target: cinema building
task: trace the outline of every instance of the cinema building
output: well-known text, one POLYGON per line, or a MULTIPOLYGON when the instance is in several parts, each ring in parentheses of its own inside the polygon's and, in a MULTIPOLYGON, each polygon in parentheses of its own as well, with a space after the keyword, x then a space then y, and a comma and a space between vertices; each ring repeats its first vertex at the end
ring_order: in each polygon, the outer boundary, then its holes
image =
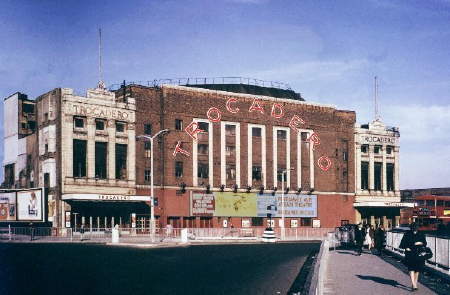
POLYGON ((315 227, 330 228, 348 223, 395 220, 397 207, 393 205, 399 199, 398 182, 398 133, 375 123, 366 127, 355 127, 356 115, 353 111, 339 110, 334 106, 309 102, 290 89, 246 83, 205 83, 193 85, 187 81, 184 86, 169 84, 140 85, 136 84, 122 85, 111 92, 100 86, 87 91, 86 96, 78 96, 69 88, 57 88, 30 101, 19 95, 5 99, 5 114, 19 113, 18 118, 8 118, 11 126, 19 126, 20 132, 5 133, 5 152, 10 156, 4 161, 5 177, 3 188, 46 187, 42 201, 45 205, 45 219, 55 227, 78 227, 109 228, 117 223, 122 227, 149 227, 152 203, 158 226, 189 227, 263 227, 269 225, 291 227, 315 227), (13 100, 32 105, 25 113, 13 100), (169 131, 156 136, 160 130, 169 131))

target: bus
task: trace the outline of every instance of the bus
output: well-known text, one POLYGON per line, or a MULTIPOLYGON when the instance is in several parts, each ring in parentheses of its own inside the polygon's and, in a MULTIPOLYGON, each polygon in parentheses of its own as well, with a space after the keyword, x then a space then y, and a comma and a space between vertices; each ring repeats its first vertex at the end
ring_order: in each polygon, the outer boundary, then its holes
POLYGON ((450 196, 423 195, 425 196, 418 196, 415 198, 416 202, 413 212, 413 216, 415 220, 419 225, 419 230, 428 231, 434 231, 446 228, 450 226, 450 196))

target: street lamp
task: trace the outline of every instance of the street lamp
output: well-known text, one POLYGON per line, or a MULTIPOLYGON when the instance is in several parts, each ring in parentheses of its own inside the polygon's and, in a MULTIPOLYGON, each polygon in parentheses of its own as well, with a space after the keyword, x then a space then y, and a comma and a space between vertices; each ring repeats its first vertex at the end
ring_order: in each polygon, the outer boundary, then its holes
MULTIPOLYGON (((284 200, 285 188, 284 190, 285 175, 287 174, 287 170, 282 170, 282 201, 281 199, 282 205, 282 227, 281 236, 283 240, 285 237, 285 211, 284 200)), ((292 168, 288 169, 291 170, 295 170, 292 168)))
POLYGON ((151 172, 150 170, 151 178, 151 199, 150 197, 151 205, 151 211, 150 215, 151 223, 150 221, 151 231, 151 235, 152 241, 153 241, 155 233, 155 227, 154 206, 154 168, 153 145, 153 141, 157 136, 165 134, 169 132, 171 130, 167 129, 163 129, 158 132, 154 135, 152 136, 144 135, 140 135, 135 138, 139 139, 140 138, 147 139, 150 141, 151 157, 151 172))

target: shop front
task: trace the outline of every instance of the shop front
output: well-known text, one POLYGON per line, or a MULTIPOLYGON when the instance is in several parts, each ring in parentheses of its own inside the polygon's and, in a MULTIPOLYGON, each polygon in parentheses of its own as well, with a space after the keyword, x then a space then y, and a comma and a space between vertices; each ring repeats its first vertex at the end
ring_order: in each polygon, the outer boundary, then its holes
POLYGON ((369 224, 374 226, 381 225, 386 229, 390 229, 400 225, 400 213, 401 209, 406 208, 413 206, 413 204, 401 202, 378 202, 374 201, 372 202, 358 202, 353 204, 357 212, 358 217, 360 217, 355 220, 364 224, 369 224))
POLYGON ((71 208, 65 211, 65 227, 77 229, 83 227, 86 229, 107 229, 118 225, 122 228, 133 228, 148 227, 150 216, 149 217, 150 208, 149 204, 150 196, 111 195, 93 194, 65 194, 62 199, 67 204, 66 208, 71 208))

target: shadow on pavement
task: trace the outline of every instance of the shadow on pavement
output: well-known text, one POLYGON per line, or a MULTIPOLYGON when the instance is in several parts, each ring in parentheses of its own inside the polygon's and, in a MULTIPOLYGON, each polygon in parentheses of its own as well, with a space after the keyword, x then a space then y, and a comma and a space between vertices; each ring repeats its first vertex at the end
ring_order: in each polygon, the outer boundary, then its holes
POLYGON ((380 277, 374 276, 356 275, 359 278, 363 280, 371 280, 377 283, 394 286, 395 287, 406 290, 410 291, 411 289, 411 288, 399 283, 395 280, 385 279, 380 277))

